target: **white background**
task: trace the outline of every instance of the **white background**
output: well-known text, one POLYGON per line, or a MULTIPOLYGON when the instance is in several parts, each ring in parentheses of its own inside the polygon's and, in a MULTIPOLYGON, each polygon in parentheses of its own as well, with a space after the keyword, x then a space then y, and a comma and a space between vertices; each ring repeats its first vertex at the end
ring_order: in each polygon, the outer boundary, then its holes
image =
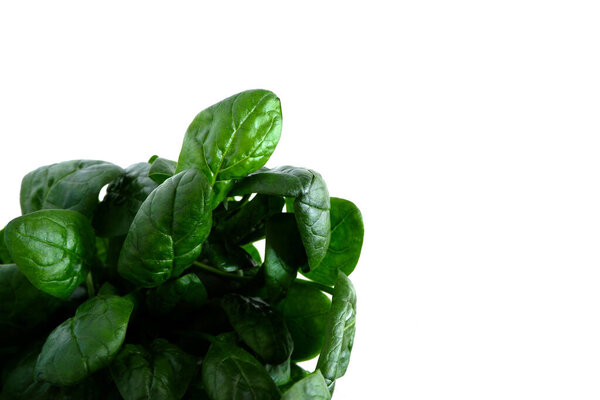
POLYGON ((358 2, 213 1, 206 5, 164 2, 3 1, 0 5, 0 117, 2 194, 0 198, 0 226, 19 214, 18 197, 21 176, 40 165, 76 158, 102 159, 126 166, 155 154, 176 160, 186 127, 199 110, 246 88, 272 89, 282 100, 284 122, 281 142, 268 165, 293 164, 321 171, 333 195, 353 200, 363 211, 366 230, 363 256, 353 277, 359 296, 358 330, 350 370, 338 383, 335 399, 598 399, 600 395, 600 38, 599 11, 591 1, 458 1, 358 2))

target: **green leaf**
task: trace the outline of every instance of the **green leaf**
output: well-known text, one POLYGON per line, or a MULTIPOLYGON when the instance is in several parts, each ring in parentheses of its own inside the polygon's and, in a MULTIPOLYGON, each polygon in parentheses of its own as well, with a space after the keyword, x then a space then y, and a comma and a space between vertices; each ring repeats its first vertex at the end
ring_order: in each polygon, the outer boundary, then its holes
POLYGON ((35 287, 49 294, 59 298, 68 298, 79 285, 84 281, 95 256, 95 238, 89 221, 80 213, 68 210, 42 210, 13 219, 7 226, 5 232, 5 241, 11 255, 15 262, 23 273, 35 287))
POLYGON ((282 396, 281 400, 331 400, 331 395, 323 376, 320 371, 317 370, 316 372, 307 376, 296 383, 288 390, 282 396))
POLYGON ((68 319, 50 333, 39 355, 35 369, 35 379, 61 386, 65 386, 75 384, 96 371, 108 365, 120 349, 125 337, 126 330, 133 307, 133 301, 123 297, 102 295, 89 299, 78 307, 74 317, 68 319))
POLYGON ((265 367, 270 376, 278 387, 286 384, 290 382, 291 376, 291 365, 289 357, 287 360, 282 363, 273 365, 274 364, 266 364, 265 367))
POLYGON ((288 166, 284 166, 273 169, 262 169, 250 175, 236 184, 231 193, 235 195, 240 195, 252 193, 257 193, 290 197, 295 198, 294 205, 294 212, 300 233, 308 258, 309 265, 311 269, 317 268, 325 256, 329 246, 331 233, 330 224, 330 203, 329 194, 325 182, 319 174, 310 170, 288 166))
POLYGON ((278 303, 276 308, 283 317, 293 339, 294 345, 294 350, 292 356, 292 360, 297 361, 303 361, 311 359, 318 355, 323 345, 324 337, 329 318, 329 314, 331 307, 331 302, 325 294, 315 288, 297 284, 293 284, 288 291, 287 296, 278 303))
POLYGON ((338 269, 344 272, 347 276, 351 274, 357 265, 360 255, 363 242, 364 230, 362 216, 360 211, 351 201, 333 197, 331 199, 331 240, 326 254, 318 268, 306 272, 302 271, 303 275, 314 281, 329 285, 333 285, 337 278, 338 269))
POLYGON ((5 336, 12 332, 18 334, 33 328, 45 321, 57 310, 61 303, 59 300, 39 290, 32 285, 18 268, 16 265, 0 265, 0 340, 7 340, 5 336))
POLYGON ((202 244, 210 233, 212 216, 210 204, 211 190, 205 178, 197 170, 189 169, 168 179, 151 193, 142 205, 131 226, 122 248, 118 263, 118 270, 121 275, 136 285, 149 288, 157 286, 179 275, 192 264, 202 251, 202 244))
POLYGON ((260 253, 256 247, 254 245, 250 243, 251 244, 242 245, 241 248, 249 254, 254 261, 258 264, 262 264, 262 261, 260 253))
POLYGON ((306 254, 296 223, 294 215, 285 213, 276 215, 270 218, 267 224, 266 231, 265 261, 264 266, 265 278, 265 282, 269 299, 275 302, 285 295, 288 289, 295 279, 297 274, 298 269, 304 267, 307 262, 306 254))
POLYGON ((248 90, 223 100, 199 113, 195 118, 186 132, 179 159, 176 172, 192 168, 198 169, 208 180, 215 193, 213 209, 226 197, 233 184, 233 180, 242 178, 264 166, 274 150, 280 138, 282 117, 280 101, 274 93, 266 90, 248 90))
POLYGON ((274 312, 268 304, 257 298, 251 298, 236 294, 229 294, 223 297, 221 304, 226 313, 233 328, 247 346, 266 362, 272 364, 278 364, 283 362, 291 356, 293 349, 293 343, 292 338, 281 316, 274 312))
POLYGON ((136 400, 140 399, 155 400, 180 400, 184 395, 195 373, 196 365, 195 357, 188 355, 176 346, 163 339, 155 339, 148 350, 140 345, 126 344, 111 364, 110 369, 111 374, 121 394, 125 400, 136 400))
POLYGON ((202 379, 207 392, 211 400, 280 400, 280 394, 275 384, 262 364, 246 351, 232 343, 222 335, 214 339, 202 364, 202 379))
POLYGON ((147 176, 150 169, 150 164, 146 163, 137 163, 125 169, 124 173, 109 185, 105 196, 98 206, 94 214, 93 223, 96 233, 100 236, 108 237, 125 235, 128 233, 130 226, 143 202, 148 196, 158 185, 147 176))
POLYGON ((211 235, 205 243, 202 254, 202 258, 206 260, 208 264, 226 272, 234 272, 240 270, 247 270, 257 267, 258 265, 248 253, 238 245, 232 244, 219 236, 215 236, 211 235))
POLYGON ((10 255, 5 243, 4 237, 5 237, 4 233, 4 229, 3 229, 1 230, 0 231, 0 264, 8 264, 12 262, 10 255))
POLYGON ((332 299, 332 304, 325 336, 323 347, 316 367, 322 372, 326 382, 331 392, 336 379, 342 377, 346 372, 349 362, 354 340, 356 316, 356 295, 355 290, 351 282, 343 272, 339 271, 332 299))
POLYGON ((98 196, 101 188, 118 177, 123 171, 120 167, 108 162, 92 160, 73 160, 41 167, 31 172, 25 176, 22 182, 20 195, 22 213, 26 214, 43 209, 67 209, 80 212, 90 218, 98 202, 98 196))
POLYGON ((146 297, 146 303, 151 312, 161 315, 167 315, 173 311, 177 306, 182 305, 192 309, 201 307, 208 300, 208 295, 205 287, 198 277, 194 273, 189 273, 149 291, 146 297))
POLYGON ((162 158, 157 158, 151 162, 151 166, 148 175, 150 179, 159 184, 163 183, 167 179, 174 175, 178 164, 174 161, 162 158))

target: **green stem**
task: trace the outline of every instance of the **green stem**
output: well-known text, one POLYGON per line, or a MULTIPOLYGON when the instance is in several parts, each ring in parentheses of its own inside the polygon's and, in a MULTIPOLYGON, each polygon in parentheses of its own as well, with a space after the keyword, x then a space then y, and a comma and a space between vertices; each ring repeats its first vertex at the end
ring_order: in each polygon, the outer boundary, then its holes
POLYGON ((93 279, 91 271, 90 271, 87 276, 86 279, 86 285, 88 293, 89 298, 91 298, 95 296, 95 292, 94 288, 93 279))
POLYGON ((247 276, 237 275, 230 273, 225 272, 220 270, 216 268, 202 263, 197 261, 195 261, 193 265, 205 271, 218 275, 232 279, 243 280, 248 280, 252 278, 251 276, 247 276))
POLYGON ((294 282, 297 284, 304 286, 309 287, 315 288, 319 290, 327 293, 333 295, 334 289, 326 285, 317 282, 300 279, 296 279, 294 282))

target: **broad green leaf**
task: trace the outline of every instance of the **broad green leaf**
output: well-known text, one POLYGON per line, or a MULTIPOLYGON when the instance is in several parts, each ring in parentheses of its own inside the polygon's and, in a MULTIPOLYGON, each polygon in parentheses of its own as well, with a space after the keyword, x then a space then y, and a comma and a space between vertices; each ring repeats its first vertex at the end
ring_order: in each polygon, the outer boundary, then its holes
POLYGON ((202 379, 206 390, 211 400, 280 400, 280 392, 263 365, 250 354, 221 335, 216 338, 211 345, 202 364, 202 379))
POLYGON ((139 345, 126 344, 111 364, 110 369, 111 374, 121 394, 125 400, 137 400, 141 399, 154 400, 180 400, 184 395, 196 370, 196 358, 187 354, 176 346, 163 339, 155 339, 149 349, 139 345))
POLYGON ((331 240, 326 254, 319 267, 307 272, 301 271, 307 278, 328 285, 333 285, 337 278, 337 273, 339 269, 348 276, 353 272, 359 259, 363 242, 364 230, 362 216, 360 211, 351 201, 333 197, 331 199, 331 240))
POLYGON ((174 175, 177 165, 178 164, 174 161, 162 158, 157 158, 151 162, 151 166, 148 175, 150 179, 159 184, 163 183, 167 179, 174 175))
POLYGON ((242 245, 251 243, 259 240, 265 238, 265 225, 267 220, 272 216, 281 212, 284 204, 284 199, 279 196, 272 196, 259 194, 240 208, 220 219, 214 229, 223 237, 226 237, 229 242, 242 245))
POLYGON ((26 214, 43 209, 67 209, 80 212, 90 218, 98 202, 98 196, 101 188, 118 177, 123 171, 120 167, 108 162, 92 160, 73 160, 41 167, 29 173, 23 178, 20 195, 22 213, 26 214))
POLYGON ((292 354, 292 360, 297 361, 302 361, 311 359, 318 355, 323 345, 324 337, 328 322, 331 306, 331 302, 327 296, 317 289, 297 284, 293 284, 288 291, 287 296, 278 303, 276 308, 283 317, 289 330, 294 342, 294 350, 292 354))
POLYGON ((342 377, 346 372, 349 362, 354 340, 356 316, 356 295, 355 290, 351 282, 343 272, 339 271, 332 299, 332 304, 325 336, 323 347, 316 367, 321 371, 331 392, 336 379, 342 377))
POLYGON ((265 367, 270 376, 278 387, 286 384, 290 382, 291 376, 291 365, 289 357, 287 360, 282 363, 273 365, 274 364, 266 364, 265 367))
POLYGON ((149 309, 154 313, 161 315, 167 315, 180 305, 182 305, 193 309, 201 307, 208 299, 208 295, 205 287, 198 277, 193 272, 182 276, 176 279, 165 283, 157 288, 150 290, 146 297, 146 303, 149 309))
POLYGON ((7 226, 5 232, 5 241, 11 255, 18 267, 35 287, 49 294, 59 298, 68 298, 79 285, 84 281, 95 256, 95 238, 89 221, 80 213, 68 210, 42 210, 13 219, 7 226))
POLYGON ((282 117, 280 101, 274 93, 266 90, 248 90, 223 100, 199 113, 195 118, 186 132, 178 162, 176 173, 191 168, 198 169, 208 180, 215 193, 213 209, 223 200, 233 185, 233 180, 242 178, 264 166, 274 150, 280 138, 282 117))
POLYGON ((318 369, 316 372, 307 376, 296 383, 282 395, 281 400, 331 400, 331 395, 323 376, 318 369))
POLYGON ((68 319, 50 333, 39 355, 35 369, 35 379, 61 386, 65 386, 75 384, 96 371, 108 365, 120 349, 124 340, 130 316, 133 310, 133 303, 129 298, 102 295, 89 299, 78 307, 74 317, 68 319))
POLYGON ((281 316, 274 312, 268 304, 257 298, 251 298, 236 294, 229 294, 223 297, 221 304, 227 315, 232 326, 243 342, 263 360, 271 364, 280 364, 291 356, 293 349, 293 343, 292 338, 281 316))
POLYGON ((242 245, 241 248, 247 252, 258 265, 262 264, 262 261, 260 253, 256 247, 253 244, 249 243, 251 244, 242 245))
POLYGON ((189 169, 168 179, 151 193, 141 206, 132 224, 122 248, 118 263, 119 274, 138 286, 150 288, 155 287, 179 275, 192 264, 202 251, 202 245, 210 233, 212 216, 210 204, 211 190, 205 178, 197 170, 189 169))
POLYGON ((266 232, 265 260, 264 264, 265 282, 269 299, 275 302, 285 295, 288 289, 296 277, 298 269, 304 267, 307 262, 306 254, 297 226, 294 215, 286 213, 282 213, 271 217, 267 223, 266 232))
POLYGON ((107 187, 106 195, 97 208, 94 214, 93 223, 96 233, 100 236, 109 237, 126 235, 141 205, 148 196, 158 185, 147 176, 150 169, 150 164, 146 163, 137 163, 125 169, 124 173, 120 176, 107 187))
POLYGON ((18 268, 16 265, 0 265, 0 340, 6 340, 10 332, 14 332, 17 335, 22 333, 37 326, 48 319, 57 309, 61 304, 59 300, 39 290, 32 285, 18 268))
POLYGON ((236 184, 231 193, 235 195, 240 195, 252 193, 257 193, 290 197, 295 198, 294 205, 294 212, 300 233, 308 258, 308 262, 311 269, 317 268, 325 256, 329 246, 331 233, 330 224, 330 203, 329 194, 325 182, 319 174, 310 170, 288 166, 284 166, 273 169, 264 168, 250 175, 236 184))
POLYGON ((0 230, 0 264, 8 264, 12 262, 12 260, 9 253, 5 243, 4 236, 4 229, 0 230))
POLYGON ((206 260, 208 264, 226 272, 234 272, 240 270, 246 270, 258 267, 258 265, 254 260, 251 255, 239 246, 231 243, 218 235, 211 235, 205 243, 201 257, 206 260))

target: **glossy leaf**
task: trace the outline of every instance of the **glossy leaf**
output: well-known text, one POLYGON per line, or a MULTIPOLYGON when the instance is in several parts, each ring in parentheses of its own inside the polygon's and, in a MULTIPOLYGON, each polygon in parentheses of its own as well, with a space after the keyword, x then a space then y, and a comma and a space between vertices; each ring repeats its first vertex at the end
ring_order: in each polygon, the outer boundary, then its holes
POLYGON ((250 354, 230 341, 225 337, 219 336, 212 343, 202 363, 202 379, 206 390, 211 400, 280 400, 280 394, 276 386, 263 365, 250 354))
POLYGON ((120 349, 124 339, 133 305, 132 301, 123 297, 102 295, 89 299, 78 307, 74 317, 68 319, 50 333, 39 355, 35 369, 35 380, 47 382, 60 386, 71 385, 80 381, 96 371, 108 365, 120 349))
POLYGON ((110 369, 111 374, 121 394, 125 400, 136 400, 140 399, 155 400, 180 400, 184 395, 196 370, 196 358, 189 355, 176 346, 163 339, 155 339, 149 349, 139 345, 126 344, 111 364, 110 369))
POLYGON ((72 294, 76 287, 84 281, 95 255, 95 238, 89 221, 80 213, 68 210, 42 210, 13 219, 7 226, 5 232, 5 240, 11 256, 22 272, 36 288, 56 297, 67 298, 72 294))
POLYGON ((309 265, 311 269, 317 268, 325 256, 329 246, 331 233, 330 224, 330 203, 329 194, 325 182, 319 174, 310 170, 288 166, 284 166, 273 169, 263 169, 250 175, 236 184, 232 191, 233 195, 240 195, 252 193, 257 193, 290 197, 295 198, 294 205, 294 212, 303 243, 307 253, 309 265))
POLYGON ((192 264, 202 251, 202 245, 210 233, 212 216, 210 207, 211 191, 207 181, 198 171, 190 169, 169 178, 149 195, 142 205, 131 226, 124 243, 118 263, 118 270, 121 275, 136 285, 149 288, 157 286, 179 275, 192 264))
POLYGON ((339 271, 332 299, 332 304, 325 336, 323 347, 316 367, 322 372, 326 382, 331 392, 336 379, 342 377, 345 373, 349 363, 351 351, 353 346, 355 332, 356 312, 356 295, 355 290, 351 282, 343 272, 339 271))
POLYGON ((169 281, 155 289, 150 290, 146 297, 146 302, 149 309, 154 313, 161 315, 166 315, 170 313, 179 305, 183 305, 192 308, 199 308, 207 301, 208 295, 205 287, 198 277, 193 272, 182 276, 174 280, 169 281))
POLYGON ((248 253, 254 261, 258 264, 262 264, 262 261, 260 253, 254 244, 248 244, 246 245, 242 245, 241 248, 248 253))
POLYGON ((233 180, 242 178, 248 174, 257 170, 263 166, 272 154, 279 140, 281 132, 281 108, 280 101, 274 93, 266 90, 248 90, 223 100, 199 113, 190 125, 185 135, 177 167, 177 172, 192 168, 198 169, 208 180, 215 193, 213 208, 226 197, 233 184, 233 180))
POLYGON ((316 372, 307 376, 296 383, 288 390, 282 396, 281 400, 331 400, 331 395, 323 376, 318 369, 316 372))
POLYGON ((174 175, 177 165, 178 164, 174 161, 159 157, 151 162, 151 166, 148 173, 149 178, 155 182, 159 184, 163 183, 167 179, 174 175))
POLYGON ((267 224, 266 232, 265 260, 264 264, 265 282, 269 298, 275 302, 285 295, 288 289, 296 277, 298 269, 304 267, 307 262, 306 253, 293 214, 284 213, 276 215, 270 218, 267 224))
POLYGON ((9 253, 5 243, 4 236, 4 229, 0 230, 0 264, 8 264, 12 262, 12 260, 9 253))
POLYGON ((147 176, 150 169, 150 164, 146 163, 137 163, 127 168, 121 176, 110 184, 107 188, 106 195, 98 206, 94 215, 93 224, 97 234, 106 237, 127 235, 131 224, 143 202, 148 196, 158 185, 147 176))
POLYGON ((291 365, 289 357, 287 360, 282 363, 278 364, 266 364, 265 367, 270 376, 277 386, 281 386, 286 384, 290 382, 291 376, 291 365))
POLYGON ((364 229, 362 217, 360 210, 350 201, 333 197, 331 199, 331 240, 326 254, 319 267, 307 272, 302 272, 305 276, 312 280, 328 285, 333 285, 337 278, 338 269, 344 272, 347 276, 351 274, 357 265, 360 255, 363 243, 364 229))
POLYGON ((294 350, 292 356, 292 360, 297 361, 302 361, 311 359, 318 355, 323 345, 324 338, 329 318, 329 314, 331 306, 331 302, 327 296, 317 289, 297 284, 295 284, 290 287, 286 297, 277 304, 276 308, 283 317, 293 339, 294 345, 294 350))
POLYGON ((226 272, 234 272, 240 270, 246 270, 254 268, 258 266, 252 256, 239 246, 231 243, 218 236, 214 237, 212 236, 205 242, 202 254, 202 258, 206 260, 208 264, 226 272))
POLYGON ((67 209, 80 212, 90 218, 98 203, 98 196, 102 187, 114 180, 123 172, 121 168, 108 162, 92 160, 73 160, 41 167, 31 172, 25 176, 22 182, 20 195, 22 213, 26 214, 44 209, 67 209))

